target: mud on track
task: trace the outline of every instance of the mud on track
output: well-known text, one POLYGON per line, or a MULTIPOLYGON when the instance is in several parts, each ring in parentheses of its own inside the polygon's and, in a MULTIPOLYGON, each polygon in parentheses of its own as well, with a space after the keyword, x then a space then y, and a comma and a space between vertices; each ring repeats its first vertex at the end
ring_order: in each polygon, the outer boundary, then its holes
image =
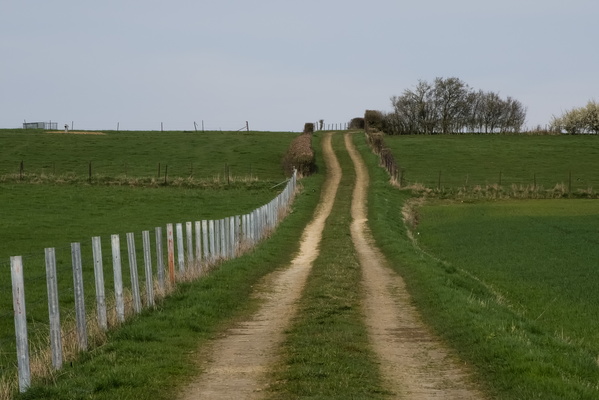
POLYGON ((266 375, 276 359, 277 352, 284 338, 284 332, 296 311, 297 304, 314 261, 318 255, 319 245, 326 220, 331 212, 341 177, 341 169, 332 149, 331 134, 327 133, 323 140, 323 155, 327 168, 327 176, 320 202, 313 219, 306 227, 301 237, 299 253, 288 267, 274 272, 263 279, 257 294, 263 301, 259 311, 248 320, 227 331, 223 337, 215 341, 209 350, 209 355, 202 351, 201 357, 207 356, 207 360, 203 363, 204 373, 185 390, 181 398, 186 400, 197 399, 256 399, 262 397, 260 392, 266 385, 266 375))

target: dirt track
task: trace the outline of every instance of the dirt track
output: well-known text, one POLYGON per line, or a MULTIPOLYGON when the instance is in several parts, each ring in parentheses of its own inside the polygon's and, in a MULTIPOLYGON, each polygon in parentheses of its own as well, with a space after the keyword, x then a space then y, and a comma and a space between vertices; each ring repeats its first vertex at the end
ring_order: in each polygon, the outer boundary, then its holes
POLYGON ((268 290, 258 290, 260 296, 264 296, 265 300, 259 311, 251 320, 243 322, 237 327, 226 332, 225 337, 216 341, 211 349, 211 355, 205 366, 205 371, 196 382, 189 386, 182 398, 186 400, 197 399, 260 399, 260 391, 267 384, 265 376, 270 365, 274 363, 277 350, 283 340, 283 334, 296 310, 296 304, 299 299, 312 265, 318 254, 320 241, 326 220, 331 211, 341 176, 341 169, 331 146, 331 134, 327 134, 323 142, 323 154, 327 167, 328 175, 318 208, 313 219, 304 230, 301 239, 300 250, 290 266, 266 277, 262 286, 268 290))
POLYGON ((446 350, 421 321, 415 308, 412 304, 401 277, 388 268, 385 258, 375 246, 367 224, 366 197, 369 180, 367 169, 360 156, 354 147, 350 135, 345 134, 345 143, 356 170, 356 185, 353 192, 351 234, 362 267, 365 292, 364 312, 369 333, 374 348, 381 362, 381 372, 389 389, 402 398, 413 399, 478 399, 483 398, 482 394, 468 386, 465 373, 450 356, 446 350))
MULTIPOLYGON (((370 339, 377 354, 386 386, 397 398, 414 399, 478 399, 484 396, 469 385, 466 374, 451 357, 448 352, 423 324, 407 293, 402 279, 386 266, 385 258, 373 244, 366 217, 366 196, 369 178, 365 165, 354 148, 350 137, 347 133, 345 143, 356 170, 356 184, 353 195, 351 235, 363 269, 364 309, 370 339)), ((328 174, 320 204, 313 219, 303 232, 299 253, 289 266, 266 277, 257 293, 264 299, 262 307, 251 319, 226 332, 223 338, 216 340, 207 353, 203 353, 205 372, 186 390, 181 399, 259 399, 263 388, 269 384, 266 380, 269 368, 276 360, 277 350, 283 341, 284 333, 294 315, 313 262, 318 255, 320 241, 326 220, 332 209, 342 172, 331 145, 331 133, 323 139, 323 154, 327 167, 328 174)))

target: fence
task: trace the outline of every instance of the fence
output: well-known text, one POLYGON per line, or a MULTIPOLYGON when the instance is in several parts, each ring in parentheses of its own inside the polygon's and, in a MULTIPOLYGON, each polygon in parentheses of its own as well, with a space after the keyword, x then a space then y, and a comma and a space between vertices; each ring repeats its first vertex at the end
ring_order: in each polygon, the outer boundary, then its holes
MULTIPOLYGON (((252 248, 276 228, 293 200, 297 182, 297 174, 295 171, 283 191, 269 203, 247 214, 228 217, 221 219, 169 224, 164 228, 158 227, 153 231, 141 231, 141 247, 135 245, 139 235, 127 233, 122 244, 120 234, 111 235, 109 245, 102 242, 102 237, 93 237, 90 244, 72 243, 70 248, 46 248, 43 257, 45 276, 34 277, 29 266, 39 264, 34 257, 10 257, 15 333, 15 352, 6 351, 7 344, 0 335, 0 353, 16 355, 19 391, 24 392, 30 385, 32 375, 36 375, 40 369, 55 370, 62 368, 64 356, 87 350, 90 346, 89 339, 93 340, 110 328, 124 322, 128 316, 140 313, 144 307, 150 308, 154 306, 156 299, 174 288, 178 282, 202 276, 220 262, 237 257, 252 248), (37 353, 51 354, 47 356, 36 355, 36 372, 32 374, 30 351, 31 330, 36 340, 37 353), (130 287, 125 287, 123 279, 123 261, 121 257, 124 246, 128 263, 130 287), (112 264, 112 285, 105 285, 104 266, 107 262, 112 264), (86 294, 95 290, 95 305, 86 304, 86 294), (32 303, 35 309, 28 313, 25 306, 32 303), (72 285, 65 279, 64 275, 72 275, 72 285), (47 287, 45 300, 43 286, 47 287), (40 360, 49 364, 40 366, 40 360), (30 295, 28 287, 34 288, 30 295), (144 279, 140 285, 140 275, 144 279)), ((0 319, 7 319, 9 313, 0 310, 0 319)), ((0 358, 0 379, 3 371, 2 362, 0 358)))

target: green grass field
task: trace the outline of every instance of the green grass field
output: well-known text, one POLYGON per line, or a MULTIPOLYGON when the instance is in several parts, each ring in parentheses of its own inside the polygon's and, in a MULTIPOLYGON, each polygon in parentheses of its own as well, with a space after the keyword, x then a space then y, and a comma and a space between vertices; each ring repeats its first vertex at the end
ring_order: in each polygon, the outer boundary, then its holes
POLYGON ((26 175, 72 175, 88 179, 90 161, 92 165, 92 174, 97 180, 101 177, 158 177, 160 163, 160 176, 163 180, 168 165, 168 177, 211 179, 219 177, 223 180, 226 164, 232 177, 256 177, 263 180, 276 180, 284 177, 281 167, 281 160, 290 142, 297 135, 292 133, 252 132, 129 132, 106 131, 104 135, 84 135, 55 132, 12 130, 0 130, 0 177, 6 175, 19 175, 21 161, 26 175))
MULTIPOLYGON (((283 186, 274 186, 285 180, 281 165, 281 157, 295 135, 282 133, 260 133, 110 132, 106 135, 80 135, 0 130, 0 200, 3 205, 0 215, 0 355, 0 375, 14 371, 16 360, 14 352, 14 336, 9 256, 23 255, 30 337, 33 343, 42 340, 48 324, 44 258, 44 247, 56 247, 60 300, 64 319, 73 317, 72 281, 70 267, 70 242, 81 242, 88 308, 93 308, 93 302, 89 300, 94 292, 91 252, 91 236, 102 236, 105 276, 111 276, 110 234, 121 234, 121 249, 126 247, 125 232, 135 232, 138 252, 138 268, 142 277, 141 232, 171 223, 215 219, 244 214, 268 202, 278 194, 283 186), (144 178, 151 176, 159 161, 163 172, 168 163, 169 179, 182 181, 165 186, 144 178), (124 176, 128 178, 106 186, 100 178, 124 176), (92 184, 88 183, 88 170, 85 166, 91 159, 94 170, 92 184), (18 166, 21 158, 25 166, 24 180, 19 179, 18 166), (226 162, 232 179, 228 182, 223 175, 226 162)), ((126 250, 122 265, 127 269, 126 250)))
POLYGON ((385 142, 394 154, 399 165, 404 171, 405 184, 421 183, 430 188, 451 188, 493 185, 501 183, 505 188, 514 185, 531 185, 542 186, 546 189, 552 189, 557 184, 563 184, 567 190, 570 183, 573 192, 593 188, 595 192, 599 189, 599 173, 597 173, 597 163, 599 159, 599 137, 595 135, 577 136, 464 135, 438 136, 415 135, 411 136, 385 136, 385 142))

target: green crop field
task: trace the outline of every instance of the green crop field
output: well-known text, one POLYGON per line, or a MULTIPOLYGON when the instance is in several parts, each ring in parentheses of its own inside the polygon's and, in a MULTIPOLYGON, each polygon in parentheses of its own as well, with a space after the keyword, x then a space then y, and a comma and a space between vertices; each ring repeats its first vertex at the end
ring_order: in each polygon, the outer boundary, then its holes
MULTIPOLYGON (((91 253, 91 236, 102 236, 105 275, 110 276, 110 234, 121 234, 121 248, 126 244, 125 233, 135 232, 138 251, 138 267, 142 277, 141 231, 162 227, 169 223, 180 223, 245 214, 273 199, 283 187, 279 184, 286 179, 281 167, 281 159, 289 144, 296 135, 287 133, 225 132, 108 132, 104 135, 86 135, 14 130, 0 130, 0 261, 0 377, 6 372, 14 372, 16 361, 14 350, 14 336, 9 256, 23 255, 30 336, 34 343, 44 336, 48 324, 44 258, 44 247, 56 247, 61 307, 72 309, 64 318, 72 317, 73 292, 70 268, 70 242, 80 242, 82 247, 86 294, 94 293, 91 253), (164 185, 164 175, 168 166, 168 184, 164 185), (88 179, 90 161, 92 166, 92 180, 88 179), (158 163, 162 172, 158 178, 158 163)), ((94 305, 89 300, 88 309, 94 305)))
POLYGON ((384 137, 386 144, 391 149, 404 173, 404 181, 408 184, 420 183, 430 188, 452 188, 482 186, 500 184, 506 188, 512 185, 537 186, 552 189, 558 184, 563 186, 566 191, 570 186, 573 192, 592 188, 596 192, 599 187, 599 173, 597 169, 599 158, 599 135, 576 136, 471 135, 433 136, 424 135, 384 137))

